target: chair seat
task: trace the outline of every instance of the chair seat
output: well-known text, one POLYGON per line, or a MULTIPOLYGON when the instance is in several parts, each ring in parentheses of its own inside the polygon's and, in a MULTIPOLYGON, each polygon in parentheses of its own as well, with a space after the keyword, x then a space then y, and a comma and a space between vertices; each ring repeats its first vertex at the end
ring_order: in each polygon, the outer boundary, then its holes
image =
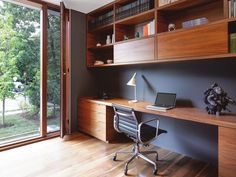
MULTIPOLYGON (((152 139, 156 136, 156 128, 146 124, 144 124, 141 129, 141 140, 144 142, 146 142, 152 139)), ((158 129, 158 135, 159 135, 163 133, 167 133, 167 132, 166 130, 158 129)))

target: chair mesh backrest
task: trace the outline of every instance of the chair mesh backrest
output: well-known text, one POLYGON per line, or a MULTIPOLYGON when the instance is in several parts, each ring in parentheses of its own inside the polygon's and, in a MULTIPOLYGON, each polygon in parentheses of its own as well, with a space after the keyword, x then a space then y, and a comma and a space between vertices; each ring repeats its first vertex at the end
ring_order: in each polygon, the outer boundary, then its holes
POLYGON ((138 124, 137 119, 135 115, 134 110, 131 108, 126 107, 114 104, 113 103, 114 112, 115 110, 114 124, 115 128, 129 136, 129 137, 134 138, 136 139, 137 137, 138 124))

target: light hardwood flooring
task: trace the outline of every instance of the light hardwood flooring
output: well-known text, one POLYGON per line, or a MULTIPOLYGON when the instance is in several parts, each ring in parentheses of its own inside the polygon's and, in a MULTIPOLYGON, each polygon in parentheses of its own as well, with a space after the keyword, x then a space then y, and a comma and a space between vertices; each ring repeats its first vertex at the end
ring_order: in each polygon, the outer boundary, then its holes
MULTIPOLYGON (((73 134, 75 135, 70 136, 63 140, 59 138, 52 139, 6 151, 0 152, 0 177, 119 177, 124 176, 123 172, 125 161, 130 157, 127 155, 122 155, 118 156, 118 161, 112 161, 113 153, 119 149, 127 150, 132 147, 130 143, 111 144, 107 144, 101 141, 79 133, 73 134)), ((159 160, 158 164, 159 170, 157 176, 170 177, 217 177, 217 168, 210 166, 210 165, 170 151, 151 146, 144 149, 154 149, 159 151, 159 160)), ((129 170, 128 172, 129 176, 152 177, 152 166, 141 159, 135 159, 133 163, 129 166, 129 170)), ((149 155, 151 159, 155 158, 151 155, 149 155)))

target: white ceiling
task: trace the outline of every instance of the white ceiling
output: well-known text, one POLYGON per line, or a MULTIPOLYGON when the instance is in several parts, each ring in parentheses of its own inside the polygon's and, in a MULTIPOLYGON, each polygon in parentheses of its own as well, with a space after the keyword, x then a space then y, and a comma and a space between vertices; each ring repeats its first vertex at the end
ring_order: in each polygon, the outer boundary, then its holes
POLYGON ((58 5, 59 5, 60 1, 62 1, 64 2, 66 7, 69 9, 71 9, 85 13, 88 13, 100 7, 113 1, 114 0, 44 0, 58 5))

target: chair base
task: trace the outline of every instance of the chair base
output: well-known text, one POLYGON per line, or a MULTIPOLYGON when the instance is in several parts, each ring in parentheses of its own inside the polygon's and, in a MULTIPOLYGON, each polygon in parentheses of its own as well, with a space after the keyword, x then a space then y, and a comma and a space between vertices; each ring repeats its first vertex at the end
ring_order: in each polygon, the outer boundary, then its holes
POLYGON ((130 154, 133 156, 126 162, 124 172, 125 175, 129 174, 128 173, 128 166, 135 158, 139 157, 148 162, 154 166, 153 174, 156 175, 157 175, 157 166, 156 162, 153 161, 146 157, 145 155, 152 154, 156 154, 156 161, 158 161, 158 155, 157 151, 145 151, 141 152, 140 149, 139 145, 137 142, 133 147, 131 152, 129 151, 120 151, 116 152, 113 158, 113 161, 116 161, 117 155, 121 153, 126 154, 130 154))

